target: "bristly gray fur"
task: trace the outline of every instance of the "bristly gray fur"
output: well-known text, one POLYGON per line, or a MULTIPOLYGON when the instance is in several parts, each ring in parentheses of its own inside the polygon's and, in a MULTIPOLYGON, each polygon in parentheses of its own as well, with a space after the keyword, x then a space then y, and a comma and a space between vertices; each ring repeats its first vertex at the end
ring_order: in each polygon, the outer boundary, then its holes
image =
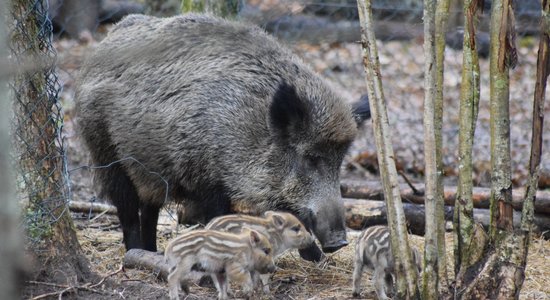
POLYGON ((263 211, 271 209, 292 211, 314 232, 325 249, 335 250, 346 244, 343 207, 340 202, 339 169, 345 153, 357 132, 357 125, 351 107, 322 79, 293 54, 259 28, 206 15, 190 14, 168 18, 158 18, 141 15, 130 15, 117 24, 84 63, 77 83, 76 94, 80 131, 90 151, 93 164, 102 166, 130 155, 146 167, 127 160, 110 168, 96 170, 95 177, 101 196, 110 199, 118 208, 127 248, 141 247, 156 251, 154 226, 165 197, 165 184, 148 171, 158 172, 169 184, 169 194, 172 199, 184 205, 186 222, 206 224, 213 217, 228 213, 231 199, 245 200, 263 211))

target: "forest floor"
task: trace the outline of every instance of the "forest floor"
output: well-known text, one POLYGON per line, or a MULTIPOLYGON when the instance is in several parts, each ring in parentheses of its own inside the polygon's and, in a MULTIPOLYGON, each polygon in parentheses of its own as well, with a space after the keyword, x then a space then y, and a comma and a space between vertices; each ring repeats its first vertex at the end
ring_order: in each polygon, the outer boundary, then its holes
MULTIPOLYGON (((421 182, 423 171, 423 53, 421 40, 379 42, 379 53, 397 166, 415 181, 421 182)), ((166 284, 148 270, 121 269, 124 252, 120 227, 116 216, 73 213, 79 240, 93 270, 100 276, 86 288, 74 289, 64 295, 81 299, 162 299, 167 297, 166 284), (92 288, 101 278, 106 278, 103 283, 92 288)), ((273 275, 271 287, 275 299, 342 299, 351 297, 351 283, 353 247, 349 246, 331 255, 318 264, 303 261, 296 252, 287 253, 277 263, 280 270, 273 275)), ((64 135, 67 143, 73 198, 77 201, 95 201, 89 170, 79 168, 88 164, 87 157, 75 131, 76 121, 74 114, 74 84, 77 72, 86 53, 97 45, 97 41, 82 43, 68 39, 59 39, 55 43, 60 63, 59 74, 63 89, 61 97, 65 113, 64 135)), ((514 187, 519 187, 525 184, 530 147, 532 102, 534 89, 537 40, 522 38, 518 66, 511 74, 510 102, 512 162, 514 187)), ((320 74, 332 81, 350 102, 358 99, 366 90, 360 45, 356 43, 316 45, 292 44, 295 51, 320 74)), ((443 131, 445 175, 447 184, 456 184, 458 131, 458 114, 461 74, 461 52, 447 49, 445 64, 445 106, 443 131)), ((481 59, 481 97, 474 149, 475 186, 488 186, 490 182, 489 95, 488 60, 481 59)), ((550 299, 550 242, 535 237, 531 243, 525 282, 519 299, 550 299)), ((342 168, 342 178, 378 180, 375 163, 375 146, 370 123, 366 123, 350 151, 342 168), (358 156, 372 158, 369 160, 357 160, 358 156), (362 166, 348 164, 354 160, 362 166)), ((178 231, 175 221, 165 208, 159 227, 159 249, 163 249, 168 239, 178 231)), ((550 140, 548 136, 550 124, 546 121, 542 163, 543 173, 550 169, 550 140)), ((192 286, 190 299, 207 299, 216 297, 215 288, 192 286)), ((32 298, 63 289, 49 286, 25 291, 26 297, 32 298)), ((364 298, 376 298, 368 275, 364 275, 364 298)), ((448 271, 452 272, 452 237, 447 233, 448 271)), ((423 249, 423 237, 411 236, 412 243, 419 249, 423 249)), ((352 243, 358 233, 351 230, 349 236, 352 243)), ((550 111, 550 105, 546 105, 545 114, 550 111)), ((98 41, 105 31, 96 35, 98 41)))

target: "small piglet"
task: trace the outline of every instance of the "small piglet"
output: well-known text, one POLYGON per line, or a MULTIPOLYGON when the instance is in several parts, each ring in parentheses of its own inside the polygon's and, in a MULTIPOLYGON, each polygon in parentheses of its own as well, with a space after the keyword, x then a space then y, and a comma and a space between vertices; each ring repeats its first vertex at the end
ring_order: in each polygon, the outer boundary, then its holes
MULTIPOLYGON (((256 271, 263 274, 275 271, 272 247, 266 236, 253 229, 244 228, 241 233, 237 234, 212 230, 200 230, 190 231, 170 241, 165 251, 165 258, 170 268, 168 279, 170 300, 179 299, 180 278, 186 279, 193 271, 205 273, 211 276, 218 291, 218 299, 228 299, 228 277, 242 285, 244 293, 249 297, 253 290, 254 285, 251 276, 251 271, 256 271)), ((190 292, 186 282, 182 286, 186 295, 190 292)))
MULTIPOLYGON (((206 225, 205 229, 218 230, 236 233, 240 232, 245 227, 254 229, 268 237, 273 249, 273 256, 278 257, 286 251, 290 249, 302 249, 314 242, 313 236, 309 233, 305 227, 294 215, 284 212, 266 211, 262 217, 239 214, 228 215, 215 218, 206 225)), ((265 293, 269 293, 269 274, 259 275, 257 271, 252 271, 251 275, 254 280, 255 284, 259 284, 258 278, 260 279, 265 293)))
MULTIPOLYGON (((355 247, 355 254, 353 280, 353 297, 359 297, 361 288, 361 278, 364 268, 366 267, 373 272, 373 280, 378 298, 382 300, 389 299, 386 293, 393 292, 393 283, 395 282, 394 261, 390 244, 390 232, 388 226, 372 226, 363 231, 357 240, 355 247)), ((413 261, 420 272, 421 263, 420 256, 416 249, 412 248, 412 255, 413 261)))

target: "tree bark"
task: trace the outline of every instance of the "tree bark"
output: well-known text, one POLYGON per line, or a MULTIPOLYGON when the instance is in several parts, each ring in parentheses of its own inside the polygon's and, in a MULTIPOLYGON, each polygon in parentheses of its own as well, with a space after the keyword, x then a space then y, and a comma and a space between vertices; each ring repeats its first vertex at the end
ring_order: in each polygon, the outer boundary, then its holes
MULTIPOLYGON (((517 298, 525 275, 525 263, 530 236, 528 231, 524 230, 522 226, 514 226, 514 220, 512 207, 511 168, 510 164, 509 96, 509 68, 515 65, 517 58, 515 46, 514 18, 511 1, 503 0, 492 1, 491 26, 490 84, 491 88, 491 151, 492 173, 491 212, 491 224, 489 234, 491 246, 480 264, 475 264, 468 268, 457 281, 468 281, 464 284, 459 284, 457 290, 459 299, 508 299, 517 298)), ((525 201, 528 203, 524 210, 533 210, 533 205, 529 206, 529 201, 525 201)), ((530 225, 525 216, 521 222, 525 225, 530 225)), ((536 187, 536 181, 531 180, 532 188, 536 187)), ((524 211, 525 215, 529 213, 524 211)))
POLYGON ((520 245, 520 251, 523 255, 519 256, 519 261, 516 273, 517 274, 514 286, 519 291, 525 279, 525 270, 527 259, 530 236, 531 236, 534 218, 534 203, 537 199, 535 198, 539 180, 543 135, 544 107, 545 96, 547 80, 550 72, 550 1, 544 0, 542 2, 541 36, 539 42, 539 47, 537 61, 537 71, 534 98, 533 107, 532 134, 531 150, 529 166, 530 177, 526 191, 526 195, 522 213, 521 224, 521 231, 525 236, 520 245))
POLYGON ((437 169, 436 215, 437 237, 438 268, 439 282, 440 283, 439 290, 446 289, 448 284, 446 255, 445 234, 444 205, 444 193, 443 178, 444 174, 442 149, 443 145, 442 138, 443 106, 444 65, 445 43, 451 0, 438 0, 436 6, 435 19, 436 73, 435 112, 434 120, 435 130, 436 170, 437 169))
POLYGON ((438 196, 438 177, 437 162, 435 112, 435 100, 436 96, 437 74, 436 52, 435 41, 435 15, 436 5, 435 0, 426 0, 424 3, 424 12, 423 16, 424 26, 424 54, 425 59, 424 64, 424 114, 423 118, 424 130, 425 176, 425 212, 426 226, 422 286, 422 299, 437 299, 439 294, 438 240, 438 231, 436 204, 438 196))
POLYGON ((509 106, 509 68, 514 66, 517 59, 515 47, 515 31, 512 4, 510 0, 496 0, 492 1, 491 22, 490 76, 490 105, 491 151, 491 165, 492 169, 491 176, 491 207, 492 217, 490 235, 492 241, 496 240, 498 231, 510 232, 513 230, 512 221, 512 189, 511 176, 509 106))
POLYGON ((536 192, 540 168, 542 148, 544 113, 544 105, 547 79, 550 72, 550 0, 542 0, 542 7, 541 32, 537 61, 537 69, 533 109, 532 132, 531 152, 529 164, 530 178, 525 194, 525 200, 523 204, 522 229, 526 231, 530 230, 529 226, 533 219, 533 215, 536 210, 536 204, 540 203, 542 199, 536 192))
POLYGON ((391 143, 391 136, 380 72, 380 65, 377 51, 375 35, 373 31, 374 27, 370 0, 357 1, 361 27, 363 54, 363 61, 367 75, 367 85, 368 95, 371 100, 370 105, 377 149, 381 177, 384 188, 385 199, 388 211, 388 223, 391 234, 391 246, 395 257, 396 273, 396 299, 402 299, 408 297, 412 299, 419 298, 416 269, 413 265, 406 229, 405 218, 398 188, 397 173, 395 165, 393 149, 391 143))
MULTIPOLYGON (((87 277, 89 273, 88 262, 82 254, 74 229, 67 205, 69 195, 67 173, 64 161, 65 151, 60 140, 60 134, 62 118, 57 101, 53 72, 54 65, 43 65, 31 70, 26 70, 14 77, 14 125, 15 149, 18 160, 20 196, 27 203, 25 219, 25 224, 29 250, 33 251, 39 262, 36 267, 40 270, 34 270, 33 275, 44 278, 50 282, 72 284, 87 277)), ((20 61, 24 59, 39 62, 50 60, 53 52, 48 27, 43 18, 46 14, 44 7, 33 0, 17 0, 12 3, 12 15, 18 18, 11 33, 12 56, 20 61)))
POLYGON ((181 5, 182 13, 195 12, 204 12, 208 13, 225 18, 235 18, 238 13, 240 0, 182 0, 181 5))
POLYGON ((472 156, 473 142, 478 113, 480 89, 480 73, 476 42, 476 34, 477 16, 478 10, 482 4, 477 0, 468 0, 464 2, 463 12, 465 28, 463 42, 463 65, 461 91, 461 97, 459 117, 460 122, 459 139, 459 181, 457 189, 457 196, 458 200, 455 204, 454 223, 454 244, 455 274, 459 273, 460 268, 468 267, 474 263, 470 258, 472 237, 474 226, 473 205, 472 156))

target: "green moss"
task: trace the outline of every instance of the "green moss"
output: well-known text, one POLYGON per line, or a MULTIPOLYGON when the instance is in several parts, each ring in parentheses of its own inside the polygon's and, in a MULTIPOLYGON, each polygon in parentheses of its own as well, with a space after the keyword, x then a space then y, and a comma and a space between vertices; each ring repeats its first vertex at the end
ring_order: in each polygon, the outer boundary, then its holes
POLYGON ((46 221, 46 215, 42 208, 37 206, 29 205, 24 212, 25 228, 28 238, 32 241, 40 241, 52 236, 53 232, 52 227, 50 223, 46 221))
POLYGON ((537 45, 538 41, 534 36, 526 36, 518 39, 518 47, 522 47, 533 48, 537 45))

